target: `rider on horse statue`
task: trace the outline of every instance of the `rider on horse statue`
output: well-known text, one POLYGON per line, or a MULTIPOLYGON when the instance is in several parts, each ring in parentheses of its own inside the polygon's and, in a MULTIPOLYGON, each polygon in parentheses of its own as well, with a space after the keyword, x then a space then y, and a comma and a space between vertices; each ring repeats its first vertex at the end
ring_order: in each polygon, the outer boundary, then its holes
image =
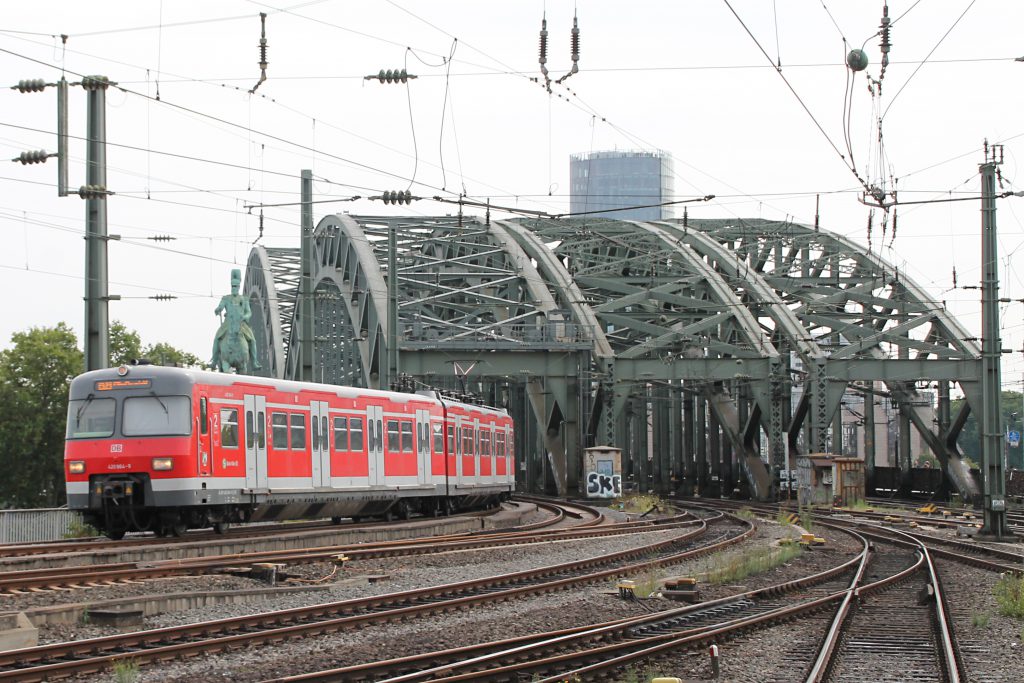
POLYGON ((247 374, 262 367, 257 360, 255 337, 248 323, 252 313, 248 299, 238 293, 241 282, 241 270, 233 269, 231 273, 231 294, 223 296, 215 311, 218 316, 224 313, 223 321, 215 336, 211 366, 215 369, 227 372, 233 367, 239 374, 247 374))

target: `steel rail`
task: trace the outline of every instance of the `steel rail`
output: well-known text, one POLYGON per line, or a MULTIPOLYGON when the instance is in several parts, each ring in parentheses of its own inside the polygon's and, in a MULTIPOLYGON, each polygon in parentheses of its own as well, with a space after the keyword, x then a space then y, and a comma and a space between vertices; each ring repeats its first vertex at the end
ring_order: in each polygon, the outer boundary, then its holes
MULTIPOLYGON (((788 620, 823 609, 834 603, 841 603, 851 591, 847 589, 795 606, 784 608, 732 623, 700 633, 685 635, 663 643, 658 643, 638 651, 615 655, 612 649, 602 652, 589 653, 589 658, 599 660, 571 670, 563 670, 557 675, 531 679, 533 683, 556 683, 576 676, 583 680, 592 680, 586 675, 621 667, 683 647, 716 642, 738 634, 788 620)), ((862 587, 866 589, 873 589, 900 581, 920 571, 924 565, 924 559, 918 555, 917 562, 892 576, 862 587)), ((436 683, 466 680, 455 677, 435 679, 436 683)), ((571 662, 573 657, 567 654, 564 659, 571 662)))
POLYGON ((676 563, 743 540, 753 532, 752 524, 743 533, 689 550, 675 551, 675 547, 693 543, 708 530, 708 525, 701 520, 699 527, 681 537, 606 556, 488 578, 418 590, 188 625, 44 646, 0 653, 0 666, 9 668, 0 672, 0 680, 35 681, 60 676, 101 671, 127 655, 138 664, 242 646, 257 642, 274 642, 360 626, 461 609, 476 604, 514 599, 521 596, 558 590, 640 571, 650 567, 676 563), (630 564, 625 563, 652 552, 663 552, 664 556, 630 564), (197 642, 173 643, 169 641, 184 638, 206 638, 197 642), (609 564, 617 565, 597 572, 593 568, 609 564), (294 623, 301 619, 322 619, 311 623, 294 623), (69 661, 53 660, 83 656, 88 658, 69 661), (267 623, 292 625, 268 627, 267 623), (576 577, 565 575, 577 571, 576 577))
POLYGON ((557 540, 573 540, 668 529, 694 524, 684 514, 668 520, 649 520, 602 526, 580 526, 523 533, 506 532, 470 537, 461 534, 452 536, 382 542, 378 544, 351 544, 291 550, 283 550, 145 562, 114 563, 102 565, 63 567, 0 572, 0 591, 13 592, 25 589, 88 585, 204 573, 216 569, 250 566, 255 563, 275 562, 295 564, 329 560, 340 553, 352 560, 401 556, 425 553, 434 553, 549 542, 557 540))
MULTIPOLYGON (((800 591, 819 585, 863 566, 868 554, 868 542, 862 539, 862 550, 858 555, 834 567, 806 577, 698 604, 603 623, 491 642, 406 657, 284 677, 274 680, 289 683, 322 683, 328 681, 381 681, 384 675, 390 673, 398 677, 386 679, 394 683, 432 679, 434 675, 472 677, 483 676, 477 667, 491 663, 526 659, 533 663, 543 653, 568 647, 584 647, 591 643, 626 638, 630 631, 646 625, 651 626, 704 612, 713 612, 734 604, 764 600, 800 591), (475 669, 469 673, 458 673, 467 668, 475 669), (428 668, 416 668, 426 663, 428 668)), ((644 637, 642 642, 647 644, 680 637, 679 632, 644 637)), ((489 670, 513 676, 518 669, 513 664, 489 670)), ((708 631, 712 626, 687 629, 686 636, 708 631)), ((635 647, 639 640, 635 639, 631 643, 635 647)))
MULTIPOLYGON (((278 523, 261 526, 234 526, 225 534, 217 534, 212 531, 193 531, 181 537, 158 537, 154 536, 132 537, 114 541, 101 537, 9 544, 0 544, 0 558, 9 558, 75 552, 92 552, 98 550, 136 550, 153 546, 202 546, 208 542, 214 545, 280 536, 312 535, 336 532, 345 533, 354 530, 372 529, 390 526, 394 521, 364 522, 337 525, 332 522, 317 522, 278 523)), ((543 519, 530 524, 513 526, 508 528, 523 531, 538 529, 558 524, 566 518, 563 508, 548 501, 525 501, 539 506, 554 515, 554 519, 543 519)), ((493 509, 456 514, 451 517, 481 517, 493 514, 493 509)), ((601 519, 590 519, 577 526, 599 524, 601 519)), ((474 535, 482 531, 467 531, 452 535, 474 535)), ((424 515, 411 521, 431 519, 424 515)), ((600 518, 600 512, 594 509, 594 513, 600 518)))

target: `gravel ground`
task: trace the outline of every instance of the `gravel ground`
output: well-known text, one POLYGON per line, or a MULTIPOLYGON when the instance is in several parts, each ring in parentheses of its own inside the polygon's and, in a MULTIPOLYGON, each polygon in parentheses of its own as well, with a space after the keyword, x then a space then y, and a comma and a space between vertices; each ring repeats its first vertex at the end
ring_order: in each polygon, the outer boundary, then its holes
MULTIPOLYGON (((398 624, 385 625, 271 646, 257 646, 226 654, 141 668, 136 682, 260 681, 277 676, 317 670, 537 632, 594 623, 680 605, 656 598, 637 603, 618 600, 613 580, 603 584, 398 624)), ((329 591, 254 599, 248 602, 159 615, 146 619, 146 629, 355 598, 506 573, 570 560, 601 555, 645 545, 683 532, 672 530, 540 545, 447 553, 441 555, 359 561, 344 570, 345 581, 329 584, 329 591), (376 584, 365 581, 365 576, 387 576, 376 584)), ((252 580, 221 576, 179 578, 66 593, 17 596, 8 600, 24 606, 48 605, 81 597, 95 603, 115 598, 172 592, 251 589, 260 585, 252 580)), ((810 549, 791 563, 743 581, 741 585, 701 585, 702 598, 711 599, 786 581, 838 564, 858 549, 844 534, 829 533, 826 547, 810 549)), ((640 589, 666 577, 698 574, 714 564, 746 552, 751 547, 775 543, 779 538, 798 534, 800 529, 762 521, 754 539, 717 555, 634 577, 640 589)), ((776 652, 798 643, 790 629, 777 629, 755 636, 748 656, 763 663, 776 652)), ((83 623, 41 629, 41 642, 106 636, 114 631, 83 623)), ((705 656, 678 655, 670 660, 672 668, 684 661, 689 675, 710 676, 705 656)), ((322 578, 333 569, 328 563, 289 567, 288 573, 310 580, 322 578)), ((113 673, 88 680, 117 681, 113 673)), ((681 675, 663 669, 661 675, 681 675)), ((734 680, 767 680, 741 677, 734 680)))
MULTIPOLYGON (((679 606, 656 598, 633 604, 619 600, 612 581, 604 584, 507 603, 493 604, 459 613, 329 635, 273 646, 260 646, 196 660, 142 668, 137 679, 140 683, 159 681, 187 683, 210 680, 259 681, 291 673, 311 671, 524 634, 592 623, 679 606)), ((353 576, 387 574, 389 578, 378 583, 356 583, 332 587, 329 594, 304 595, 239 605, 229 605, 157 616, 146 621, 146 628, 151 628, 392 592, 472 578, 506 573, 568 560, 605 554, 643 545, 681 532, 665 531, 535 546, 479 551, 463 551, 434 556, 377 560, 357 563, 345 571, 353 576)), ((811 550, 790 564, 745 581, 743 586, 702 586, 703 597, 709 599, 787 580, 833 565, 854 550, 853 544, 836 537, 824 548, 811 550)), ((752 545, 764 545, 798 532, 772 523, 762 523, 753 541, 720 554, 727 557, 742 553, 752 545)), ((706 557, 689 563, 668 568, 654 575, 632 577, 645 586, 667 576, 690 575, 703 571, 714 561, 706 557)), ((89 637, 105 633, 99 628, 79 625, 60 631, 63 637, 89 637)), ((292 569, 306 577, 319 578, 331 570, 325 565, 310 565, 292 569)))

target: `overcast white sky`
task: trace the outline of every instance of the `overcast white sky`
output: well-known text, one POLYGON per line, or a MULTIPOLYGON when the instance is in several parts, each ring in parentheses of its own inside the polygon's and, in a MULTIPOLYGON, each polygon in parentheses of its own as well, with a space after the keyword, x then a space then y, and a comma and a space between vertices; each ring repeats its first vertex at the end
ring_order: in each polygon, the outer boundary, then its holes
MULTIPOLYGON (((22 79, 103 74, 125 87, 108 91, 109 231, 124 238, 110 245, 110 292, 123 296, 109 311, 149 342, 165 341, 207 358, 217 322, 212 310, 229 285, 229 269, 243 266, 259 225, 245 204, 296 202, 301 168, 314 169, 316 201, 407 188, 422 196, 466 194, 500 204, 558 212, 568 211, 568 155, 612 149, 663 149, 674 155, 677 199, 715 193, 717 200, 691 209, 699 217, 759 217, 813 222, 816 193, 821 193, 822 226, 865 244, 868 209, 858 202, 860 187, 847 162, 874 184, 897 177, 902 201, 978 195, 982 139, 1005 144, 1005 189, 1024 190, 1017 159, 1024 159, 1024 62, 1024 3, 1014 0, 892 0, 892 50, 880 97, 872 98, 862 72, 848 89, 845 50, 865 45, 871 77, 879 77, 881 1, 763 0, 475 2, 450 0, 361 2, 147 1, 89 3, 40 1, 10 3, 0 34, 0 68, 5 86, 22 79), (537 84, 538 33, 545 10, 550 34, 548 67, 555 78, 568 71, 573 11, 577 11, 581 33, 580 71, 550 95, 537 84), (259 12, 267 12, 268 80, 249 95, 257 79, 259 12), (407 87, 363 80, 368 73, 403 67, 420 76, 407 87), (885 149, 880 165, 875 118, 882 111, 885 149), (849 94, 850 157, 844 137, 844 98, 849 94), (146 298, 163 292, 180 297, 164 304, 146 298), (146 240, 156 235, 174 235, 173 243, 146 240), (768 62, 781 66, 795 94, 768 62)), ((43 165, 9 164, 0 175, 0 285, 6 295, 0 322, 0 347, 17 331, 66 321, 82 335, 84 201, 56 196, 56 160, 43 165)), ((896 237, 881 238, 880 214, 876 216, 872 245, 951 309, 971 332, 980 333, 979 292, 953 288, 980 280, 980 217, 978 201, 903 207, 896 237)), ((56 92, 37 94, 0 90, 0 155, 9 159, 28 149, 56 150, 56 92)), ((1002 297, 1024 298, 1024 197, 999 200, 1002 297)), ((1024 365, 1024 304, 1018 301, 1003 306, 1003 346, 1017 350, 1003 361, 1005 387, 1019 389, 1024 365)), ((71 90, 71 186, 84 184, 86 97, 79 87, 71 90)), ((264 244, 298 246, 298 207, 266 208, 264 244)), ((395 208, 362 200, 315 206, 314 220, 334 212, 394 214, 395 208)), ((404 210, 413 215, 450 214, 452 206, 423 200, 404 210)))

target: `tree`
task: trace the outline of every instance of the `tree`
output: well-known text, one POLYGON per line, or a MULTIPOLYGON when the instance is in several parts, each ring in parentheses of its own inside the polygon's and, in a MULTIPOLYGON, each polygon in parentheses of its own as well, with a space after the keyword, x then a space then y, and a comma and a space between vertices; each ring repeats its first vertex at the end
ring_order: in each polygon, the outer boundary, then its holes
MULTIPOLYGON (((958 444, 963 454, 978 463, 981 463, 981 455, 980 434, 978 416, 972 405, 972 412, 968 417, 958 439, 958 444)), ((1004 435, 1007 429, 1021 431, 1022 423, 1022 398, 1020 393, 1009 391, 1001 391, 1000 409, 1002 428, 1004 435)), ((1008 466, 1012 468, 1024 469, 1024 456, 1021 451, 1024 447, 1024 443, 1008 449, 1008 466)), ((964 398, 951 401, 951 413, 955 416, 964 402, 964 398)), ((1005 437, 1000 437, 1001 453, 1005 453, 1007 446, 1004 441, 1005 437)))
POLYGON ((12 347, 0 352, 0 469, 4 474, 0 481, 0 504, 17 507, 56 506, 63 504, 66 498, 63 469, 63 453, 69 382, 83 370, 83 354, 78 348, 74 332, 63 322, 52 328, 33 328, 28 331, 12 335, 12 347))
POLYGON ((143 358, 141 337, 135 330, 129 330, 121 321, 115 320, 110 323, 109 330, 109 342, 110 362, 112 367, 129 364, 134 360, 143 358))
POLYGON ((147 346, 143 353, 142 357, 147 359, 155 364, 167 366, 194 367, 203 365, 200 359, 194 354, 180 350, 164 342, 159 343, 147 346))
POLYGON ((135 360, 145 359, 156 365, 191 367, 201 365, 199 358, 193 354, 176 348, 165 342, 160 342, 143 347, 141 337, 137 331, 128 329, 122 322, 115 320, 110 324, 109 333, 110 360, 112 367, 130 363, 135 360))

